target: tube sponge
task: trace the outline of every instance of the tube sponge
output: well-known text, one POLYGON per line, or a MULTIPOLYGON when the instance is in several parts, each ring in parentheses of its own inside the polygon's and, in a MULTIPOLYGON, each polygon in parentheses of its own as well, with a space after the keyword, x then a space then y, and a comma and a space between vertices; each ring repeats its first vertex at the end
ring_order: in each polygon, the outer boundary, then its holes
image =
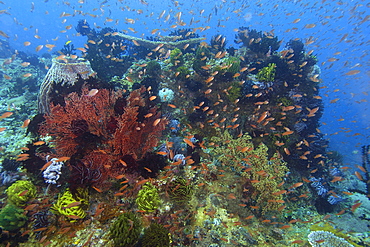
POLYGON ((36 192, 37 192, 36 188, 32 183, 32 182, 24 180, 19 180, 15 182, 6 190, 6 192, 8 197, 8 201, 15 205, 19 207, 25 205, 28 201, 36 196, 36 192))

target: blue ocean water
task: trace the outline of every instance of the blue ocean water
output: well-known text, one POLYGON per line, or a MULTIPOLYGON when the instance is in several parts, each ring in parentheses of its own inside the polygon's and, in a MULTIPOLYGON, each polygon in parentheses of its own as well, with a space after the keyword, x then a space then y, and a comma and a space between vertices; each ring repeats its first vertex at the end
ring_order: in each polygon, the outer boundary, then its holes
MULTIPOLYGON (((363 147, 370 144, 370 99, 369 68, 370 54, 369 33, 370 5, 365 1, 331 1, 327 0, 311 1, 286 0, 282 1, 232 1, 228 0, 208 1, 152 1, 148 0, 122 1, 105 0, 101 1, 86 0, 62 1, 45 0, 23 1, 2 0, 0 4, 0 42, 9 44, 13 53, 24 52, 28 55, 35 54, 40 57, 45 53, 55 56, 62 55, 57 53, 66 43, 73 44, 75 48, 89 45, 87 37, 79 34, 76 30, 79 21, 83 20, 97 31, 108 27, 129 35, 140 38, 164 36, 181 28, 193 30, 209 44, 213 35, 221 35, 227 39, 226 48, 240 49, 243 45, 234 42, 240 27, 246 27, 271 34, 281 40, 282 44, 277 52, 284 51, 289 40, 300 39, 305 45, 305 53, 313 50, 312 54, 317 58, 317 64, 321 70, 318 88, 323 105, 319 109, 323 116, 318 120, 317 130, 327 142, 326 152, 338 152, 342 158, 338 167, 350 167, 350 172, 345 176, 352 176, 358 172, 364 177, 368 176, 370 167, 365 167, 365 172, 356 167, 364 165, 364 156, 369 156, 368 149, 364 155, 363 147)), ((187 235, 194 235, 198 242, 182 241, 175 237, 177 231, 173 230, 174 246, 212 246, 201 244, 201 230, 193 229, 187 235)), ((339 187, 332 186, 325 188, 327 180, 323 179, 322 183, 318 180, 311 180, 311 187, 307 185, 307 191, 338 189, 339 187), (312 187, 313 182, 319 183, 312 187)), ((10 55, 4 56, 0 53, 2 66, 1 81, 5 83, 9 70, 5 61, 10 55)), ((17 120, 19 127, 26 118, 32 118, 35 112, 27 116, 24 106, 14 104, 14 109, 22 110, 22 118, 17 120)), ((221 246, 239 246, 230 241, 216 242, 221 246)), ((342 204, 328 213, 335 214, 346 207, 342 204)), ((329 168, 314 179, 319 179, 329 173, 329 168)), ((34 106, 38 103, 35 95, 34 101, 26 103, 34 106)), ((342 187, 340 189, 352 193, 359 192, 342 187)), ((301 181, 285 178, 285 183, 301 181)), ((2 100, 13 102, 5 97, 6 93, 2 93, 2 100)), ((12 104, 7 109, 3 105, 2 112, 10 111, 12 104)), ((361 216, 369 221, 368 211, 361 216)), ((8 144, 2 140, 2 146, 6 150, 8 144)), ((77 56, 82 56, 84 52, 76 51, 77 56)), ((308 211, 315 208, 313 201, 308 211)), ((230 237, 217 235, 218 239, 230 237)), ((339 173, 333 176, 346 177, 339 173)), ((295 217, 286 217, 287 222, 295 217)), ((9 240, 4 237, 3 245, 9 240)), ((15 149, 13 157, 19 154, 15 149)), ((38 78, 38 86, 43 78, 38 78)), ((237 204, 245 204, 242 200, 237 204)), ((328 161, 328 167, 333 164, 328 161)), ((264 245, 259 241, 259 247, 264 245)), ((309 106, 301 106, 305 109, 309 106)), ((3 199, 5 205, 5 193, 3 199)), ((298 176, 297 172, 292 173, 298 176)))

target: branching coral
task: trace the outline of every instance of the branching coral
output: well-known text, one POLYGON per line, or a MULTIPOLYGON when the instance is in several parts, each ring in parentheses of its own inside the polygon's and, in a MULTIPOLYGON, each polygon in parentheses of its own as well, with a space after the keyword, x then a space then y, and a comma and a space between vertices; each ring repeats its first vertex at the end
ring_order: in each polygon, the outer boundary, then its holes
POLYGON ((284 201, 283 201, 283 194, 278 192, 282 190, 277 185, 283 181, 283 178, 288 171, 288 169, 285 162, 281 160, 278 154, 276 153, 270 158, 268 158, 268 147, 262 143, 255 148, 249 135, 245 134, 237 139, 233 139, 229 132, 225 131, 219 135, 211 138, 211 140, 215 143, 215 147, 213 151, 219 162, 226 166, 235 168, 241 172, 244 177, 253 182, 253 189, 257 192, 254 199, 256 202, 256 206, 258 206, 263 214, 269 211, 278 209, 284 201))
POLYGON ((37 192, 36 188, 32 183, 32 182, 24 180, 19 180, 14 183, 6 190, 8 198, 8 201, 17 206, 24 206, 28 201, 36 196, 36 192, 37 192))

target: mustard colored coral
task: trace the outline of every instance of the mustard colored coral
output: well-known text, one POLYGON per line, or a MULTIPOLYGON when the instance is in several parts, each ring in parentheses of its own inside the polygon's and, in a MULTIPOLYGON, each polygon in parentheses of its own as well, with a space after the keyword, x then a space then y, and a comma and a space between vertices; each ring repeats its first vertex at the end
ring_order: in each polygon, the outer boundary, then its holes
POLYGON ((24 180, 19 180, 15 182, 6 190, 6 192, 8 197, 8 201, 15 205, 19 207, 25 205, 28 201, 36 196, 36 192, 37 192, 36 188, 32 183, 32 182, 24 180))
POLYGON ((85 209, 86 210, 88 205, 87 196, 87 190, 79 189, 77 193, 73 194, 71 192, 68 188, 52 207, 51 206, 51 211, 56 214, 64 215, 65 216, 72 222, 74 222, 79 219, 83 219, 86 215, 85 209))

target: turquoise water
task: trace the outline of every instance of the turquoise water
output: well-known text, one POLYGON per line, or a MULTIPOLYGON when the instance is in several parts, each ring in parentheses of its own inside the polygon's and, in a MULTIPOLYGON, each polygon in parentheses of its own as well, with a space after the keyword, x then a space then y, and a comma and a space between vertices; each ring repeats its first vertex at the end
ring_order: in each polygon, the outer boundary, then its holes
POLYGON ((2 229, 1 244, 6 246, 333 246, 340 243, 344 246, 368 246, 370 153, 369 148, 369 79, 368 59, 369 5, 363 1, 273 2, 199 1, 46 1, 0 1, 0 92, 1 200, 0 225, 2 229))

